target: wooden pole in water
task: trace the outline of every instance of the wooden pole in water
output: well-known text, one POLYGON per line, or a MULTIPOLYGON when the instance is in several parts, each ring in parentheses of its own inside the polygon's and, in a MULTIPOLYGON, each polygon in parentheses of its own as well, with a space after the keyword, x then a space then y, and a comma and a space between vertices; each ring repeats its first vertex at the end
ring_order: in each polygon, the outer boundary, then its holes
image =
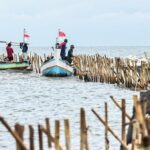
POLYGON ((29 150, 26 146, 22 140, 15 131, 13 131, 6 121, 5 121, 3 117, 0 116, 0 120, 2 123, 11 134, 16 140, 23 148, 25 150, 29 150))
POLYGON ((83 108, 84 112, 84 127, 85 141, 85 149, 88 150, 89 150, 88 137, 87 131, 88 131, 87 125, 86 122, 86 117, 85 110, 83 108))
POLYGON ((80 142, 81 146, 80 144, 80 150, 84 150, 84 148, 87 150, 89 150, 88 142, 87 137, 87 129, 85 115, 85 110, 82 108, 81 107, 80 114, 80 137, 81 135, 80 139, 81 137, 80 142))
POLYGON ((42 130, 42 126, 40 125, 38 125, 38 129, 39 139, 39 150, 43 150, 43 141, 42 130))
POLYGON ((137 95, 134 95, 133 97, 135 109, 136 114, 136 118, 142 131, 142 135, 146 137, 148 134, 148 132, 146 126, 145 118, 143 114, 141 103, 138 98, 137 95))
POLYGON ((108 134, 108 107, 106 101, 105 104, 105 123, 106 121, 105 130, 105 150, 108 150, 109 149, 109 145, 108 134))
POLYGON ((67 118, 65 121, 64 119, 65 132, 66 146, 66 150, 71 150, 71 146, 70 135, 70 126, 69 121, 67 118))
MULTIPOLYGON (((122 128, 121 132, 122 130, 121 134, 122 133, 121 137, 122 135, 122 140, 125 144, 126 142, 126 128, 124 127, 126 127, 125 123, 126 125, 126 115, 125 117, 126 111, 126 104, 125 106, 126 102, 125 104, 125 99, 122 99, 122 128)), ((124 150, 126 149, 122 146, 121 145, 122 149, 123 150, 124 150)))
POLYGON ((131 150, 135 150, 135 146, 136 134, 136 123, 133 123, 133 127, 132 136, 132 146, 131 150))
MULTIPOLYGON (((126 144, 125 142, 124 144, 124 140, 123 142, 112 129, 108 126, 108 131, 121 143, 126 150, 128 150, 128 148, 126 144)), ((105 126, 106 124, 106 122, 98 115, 94 109, 92 109, 92 111, 101 123, 105 126)))
MULTIPOLYGON (((18 135, 21 139, 23 141, 24 141, 23 137, 24 131, 24 126, 21 126, 21 125, 17 123, 16 125, 15 123, 15 130, 18 135)), ((24 150, 22 146, 23 145, 20 145, 17 141, 16 139, 16 149, 19 150, 24 150)))
POLYGON ((34 150, 34 130, 32 126, 30 124, 29 126, 29 132, 30 146, 30 150, 34 150))
POLYGON ((51 148, 52 147, 52 143, 50 142, 52 142, 51 137, 50 125, 49 118, 47 118, 45 119, 47 132, 48 142, 48 147, 51 148))
POLYGON ((60 136, 60 122, 61 121, 57 120, 55 122, 55 148, 56 150, 60 150, 59 142, 60 136))
POLYGON ((84 136, 83 129, 84 131, 83 126, 83 109, 81 109, 80 112, 80 150, 84 150, 84 136))

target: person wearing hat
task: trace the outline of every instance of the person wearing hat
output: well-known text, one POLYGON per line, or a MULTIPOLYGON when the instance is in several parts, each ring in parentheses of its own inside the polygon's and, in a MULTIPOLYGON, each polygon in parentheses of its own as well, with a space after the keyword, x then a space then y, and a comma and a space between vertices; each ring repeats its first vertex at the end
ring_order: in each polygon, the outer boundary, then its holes
POLYGON ((73 53, 74 47, 75 49, 74 45, 71 45, 69 51, 68 52, 67 61, 71 64, 74 56, 73 53))

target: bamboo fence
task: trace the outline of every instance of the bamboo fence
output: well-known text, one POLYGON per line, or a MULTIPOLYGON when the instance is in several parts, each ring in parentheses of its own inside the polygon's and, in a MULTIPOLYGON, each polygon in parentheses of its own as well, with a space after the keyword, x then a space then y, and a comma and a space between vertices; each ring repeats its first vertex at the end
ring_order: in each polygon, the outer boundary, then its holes
POLYGON ((117 84, 117 85, 136 90, 147 89, 148 86, 150 82, 150 62, 148 58, 147 61, 142 61, 138 62, 137 60, 133 60, 126 58, 120 58, 116 57, 114 58, 109 58, 105 56, 103 56, 103 57, 98 54, 97 54, 92 56, 86 55, 80 55, 74 58, 74 63, 77 70, 77 76, 81 79, 87 82, 91 81, 92 82, 97 82, 113 84, 117 84))
MULTIPOLYGON (((150 148, 150 116, 147 112, 148 101, 150 101, 150 91, 146 91, 141 93, 145 95, 140 97, 140 98, 136 95, 133 96, 134 107, 135 111, 135 117, 131 117, 126 110, 126 100, 124 99, 121 100, 121 104, 112 96, 110 97, 112 101, 120 111, 121 113, 121 138, 114 130, 111 126, 111 122, 109 122, 108 105, 105 101, 104 106, 104 117, 101 117, 98 112, 94 109, 91 109, 91 113, 93 113, 93 117, 96 117, 98 122, 102 123, 104 126, 104 135, 105 145, 104 149, 107 150, 111 149, 109 143, 111 139, 110 140, 109 135, 110 134, 120 143, 120 147, 119 147, 115 149, 128 150, 149 150, 150 148), (131 141, 127 146, 127 126, 129 126, 132 125, 132 137, 131 141), (145 99, 143 100, 145 101, 141 100, 140 99, 145 99)), ((12 135, 16 142, 16 150, 36 150, 34 149, 44 150, 45 148, 43 142, 45 136, 47 139, 47 147, 51 149, 62 150, 64 149, 69 150, 74 149, 75 145, 72 145, 71 138, 71 130, 69 118, 64 120, 64 124, 65 146, 62 145, 60 141, 60 137, 62 136, 60 131, 62 126, 61 125, 61 121, 59 120, 55 120, 54 125, 54 132, 52 135, 52 127, 49 118, 45 118, 45 125, 37 124, 38 130, 38 142, 37 140, 38 146, 35 142, 35 130, 32 125, 29 125, 29 140, 28 144, 24 142, 24 138, 25 130, 24 126, 18 123, 16 123, 14 127, 11 127, 7 121, 1 116, 0 115, 0 120, 1 124, 5 126, 9 133, 12 135)), ((80 126, 79 131, 80 129, 80 150, 89 150, 94 148, 90 147, 89 142, 88 136, 89 132, 87 122, 85 109, 81 107, 80 112, 80 126)), ((101 145, 101 141, 94 146, 98 147, 101 145)))
MULTIPOLYGON (((133 90, 140 90, 144 89, 147 90, 149 86, 150 82, 150 62, 148 57, 145 61, 141 61, 133 60, 126 58, 121 58, 117 57, 113 58, 109 58, 105 56, 102 56, 98 54, 92 56, 86 55, 79 55, 73 58, 73 64, 76 69, 76 76, 80 79, 85 81, 86 82, 98 82, 112 84, 116 84, 119 86, 129 88, 133 90)), ((30 60, 33 71, 40 74, 41 72, 41 67, 44 63, 45 62, 52 57, 52 54, 48 56, 45 54, 41 56, 35 53, 33 54, 29 53, 29 60, 30 60)), ((19 61, 20 55, 16 55, 15 53, 14 57, 14 61, 19 61)), ((4 54, 0 56, 0 61, 3 61, 5 58, 4 54)))

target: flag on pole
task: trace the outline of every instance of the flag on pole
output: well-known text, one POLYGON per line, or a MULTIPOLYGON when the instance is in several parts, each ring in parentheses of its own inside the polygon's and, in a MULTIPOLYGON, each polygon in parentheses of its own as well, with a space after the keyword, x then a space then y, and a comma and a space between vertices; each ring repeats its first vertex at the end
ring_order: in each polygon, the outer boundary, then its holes
POLYGON ((66 36, 66 34, 64 32, 60 31, 59 32, 59 37, 65 38, 66 36))
POLYGON ((62 31, 59 29, 58 32, 58 36, 57 41, 58 43, 62 43, 64 40, 65 38, 66 40, 66 34, 62 31))
POLYGON ((26 33, 24 34, 24 38, 30 38, 30 35, 26 33))
POLYGON ((27 42, 29 40, 30 36, 26 31, 24 28, 23 40, 23 42, 27 42))

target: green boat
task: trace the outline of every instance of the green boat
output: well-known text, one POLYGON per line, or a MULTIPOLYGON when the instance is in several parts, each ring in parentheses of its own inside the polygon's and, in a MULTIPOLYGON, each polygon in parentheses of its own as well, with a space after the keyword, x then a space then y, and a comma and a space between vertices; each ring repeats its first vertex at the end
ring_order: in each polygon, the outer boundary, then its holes
POLYGON ((31 64, 30 66, 30 62, 26 61, 27 62, 0 62, 0 70, 26 70, 26 69, 30 68, 31 64))

